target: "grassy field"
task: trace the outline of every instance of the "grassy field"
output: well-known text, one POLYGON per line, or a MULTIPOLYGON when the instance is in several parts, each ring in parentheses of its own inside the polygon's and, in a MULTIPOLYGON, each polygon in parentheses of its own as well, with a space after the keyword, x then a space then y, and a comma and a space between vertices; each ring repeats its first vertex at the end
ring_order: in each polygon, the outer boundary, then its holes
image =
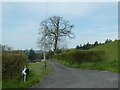
POLYGON ((100 63, 100 65, 103 69, 114 72, 118 72, 118 42, 120 42, 120 41, 113 41, 115 42, 108 43, 104 45, 101 45, 90 50, 104 50, 105 52, 105 60, 104 61, 100 63))
POLYGON ((100 45, 94 48, 90 49, 91 50, 96 51, 94 50, 98 51, 101 50, 105 52, 105 56, 103 57, 106 59, 99 61, 101 62, 86 62, 79 64, 74 64, 76 63, 71 64, 65 61, 60 61, 56 60, 56 61, 61 63, 69 67, 74 68, 86 69, 95 70, 109 71, 117 73, 119 72, 118 69, 118 41, 116 41, 102 45, 100 45))
POLYGON ((95 47, 95 48, 89 50, 104 50, 106 54, 106 60, 111 61, 117 60, 118 62, 118 41, 114 41, 114 42, 109 43, 95 47))
POLYGON ((52 69, 50 64, 48 62, 47 64, 47 68, 45 69, 43 68, 43 64, 45 63, 41 62, 39 63, 29 63, 28 66, 30 70, 29 74, 27 78, 27 81, 25 82, 22 81, 24 80, 16 81, 8 80, 10 81, 5 81, 1 82, 4 84, 2 84, 2 88, 27 88, 32 86, 38 83, 40 83, 44 80, 45 76, 46 76, 52 72, 52 69))

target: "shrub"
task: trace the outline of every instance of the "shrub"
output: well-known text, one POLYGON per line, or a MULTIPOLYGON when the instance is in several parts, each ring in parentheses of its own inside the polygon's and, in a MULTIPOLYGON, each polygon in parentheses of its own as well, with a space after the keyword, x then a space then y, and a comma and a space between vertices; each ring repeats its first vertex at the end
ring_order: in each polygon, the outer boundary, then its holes
POLYGON ((59 60, 68 61, 66 62, 73 63, 77 63, 78 64, 84 62, 97 62, 103 60, 104 60, 104 55, 105 55, 104 51, 87 51, 83 50, 85 51, 79 50, 75 50, 77 51, 72 51, 68 52, 55 55, 54 56, 53 58, 59 60))
POLYGON ((3 52, 2 55, 2 78, 3 80, 12 79, 16 80, 20 79, 22 75, 21 76, 21 71, 24 65, 26 65, 27 61, 27 56, 23 53, 19 51, 14 51, 10 52, 6 51, 7 52, 3 52))

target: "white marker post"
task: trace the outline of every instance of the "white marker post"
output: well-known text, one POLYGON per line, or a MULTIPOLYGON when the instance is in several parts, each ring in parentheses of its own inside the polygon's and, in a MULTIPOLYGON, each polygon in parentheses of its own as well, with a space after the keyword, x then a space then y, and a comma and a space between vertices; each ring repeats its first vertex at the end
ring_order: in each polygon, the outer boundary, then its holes
POLYGON ((24 82, 26 82, 26 75, 24 75, 24 82))
POLYGON ((27 69, 25 65, 23 71, 22 69, 22 74, 24 77, 24 82, 26 82, 26 75, 27 75, 25 71, 27 71, 25 70, 27 69))

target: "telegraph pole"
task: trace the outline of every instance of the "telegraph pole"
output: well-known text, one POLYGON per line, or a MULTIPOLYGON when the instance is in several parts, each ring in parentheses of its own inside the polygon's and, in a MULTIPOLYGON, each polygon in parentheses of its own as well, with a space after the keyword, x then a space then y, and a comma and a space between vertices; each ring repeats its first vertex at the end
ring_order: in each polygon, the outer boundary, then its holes
MULTIPOLYGON (((47 66, 46 63, 46 31, 45 29, 44 35, 45 39, 44 40, 44 64, 45 70, 47 66)), ((47 0, 46 1, 46 19, 47 17, 47 0)))
MULTIPOLYGON (((46 44, 44 40, 44 66, 46 68, 46 44)), ((45 37, 46 38, 46 37, 45 37)), ((46 40, 46 39, 45 39, 46 40)))

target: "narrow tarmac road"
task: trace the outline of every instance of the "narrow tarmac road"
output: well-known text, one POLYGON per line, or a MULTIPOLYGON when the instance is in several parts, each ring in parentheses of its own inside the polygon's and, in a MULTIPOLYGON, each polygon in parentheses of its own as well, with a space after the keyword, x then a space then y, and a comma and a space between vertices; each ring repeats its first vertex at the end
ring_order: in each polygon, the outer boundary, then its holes
POLYGON ((68 68, 63 65, 56 62, 52 62, 54 61, 50 62, 53 68, 53 74, 48 76, 48 78, 47 76, 44 81, 40 86, 39 84, 34 88, 118 88, 118 74, 113 73, 109 72, 102 71, 92 70, 81 70, 68 68))

